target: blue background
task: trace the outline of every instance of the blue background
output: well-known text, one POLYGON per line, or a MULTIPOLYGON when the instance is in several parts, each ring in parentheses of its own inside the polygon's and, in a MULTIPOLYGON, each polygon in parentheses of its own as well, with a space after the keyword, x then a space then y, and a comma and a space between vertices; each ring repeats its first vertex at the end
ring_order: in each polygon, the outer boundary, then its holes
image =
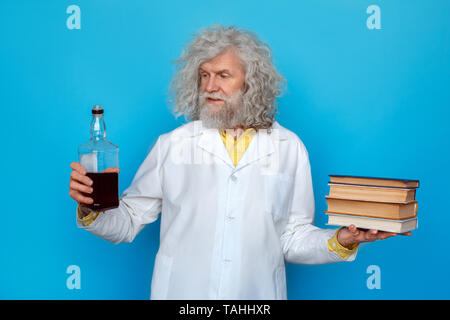
POLYGON ((326 202, 328 174, 341 174, 419 179, 421 184, 417 192, 419 227, 411 237, 399 237, 362 245, 355 262, 315 266, 287 265, 288 299, 448 299, 450 282, 447 227, 450 223, 447 201, 449 197, 450 115, 449 64, 450 1, 403 0, 227 1, 22 1, 1 0, 0 5, 0 90, 2 153, 0 160, 2 171, 1 195, 2 221, 2 241, 0 253, 0 299, 149 299, 154 258, 159 244, 159 221, 147 226, 131 244, 114 245, 77 228, 75 221, 76 204, 68 195, 70 163, 77 160, 77 146, 89 139, 90 110, 93 104, 104 105, 108 138, 120 147, 120 193, 128 187, 137 169, 158 136, 183 124, 183 118, 175 120, 168 106, 168 84, 174 73, 172 61, 180 55, 182 48, 198 29, 217 23, 251 29, 272 47, 275 65, 288 81, 287 91, 279 101, 278 122, 299 135, 309 151, 316 203, 316 226, 326 227, 326 202), (81 30, 68 30, 66 8, 73 3, 81 8, 81 30), (369 30, 366 25, 368 5, 377 4, 381 10, 381 30, 369 30), (81 289, 69 290, 66 286, 68 265, 78 265, 81 270, 81 289), (370 275, 366 271, 371 264, 381 269, 381 289, 368 289, 366 282, 370 275))

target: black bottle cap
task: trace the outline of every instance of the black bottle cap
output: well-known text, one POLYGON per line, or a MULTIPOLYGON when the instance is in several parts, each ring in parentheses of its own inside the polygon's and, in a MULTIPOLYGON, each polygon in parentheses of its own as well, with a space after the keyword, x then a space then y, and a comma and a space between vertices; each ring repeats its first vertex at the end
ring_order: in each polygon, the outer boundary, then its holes
POLYGON ((104 111, 102 106, 98 105, 94 105, 96 106, 93 106, 92 110, 92 114, 103 114, 104 111))

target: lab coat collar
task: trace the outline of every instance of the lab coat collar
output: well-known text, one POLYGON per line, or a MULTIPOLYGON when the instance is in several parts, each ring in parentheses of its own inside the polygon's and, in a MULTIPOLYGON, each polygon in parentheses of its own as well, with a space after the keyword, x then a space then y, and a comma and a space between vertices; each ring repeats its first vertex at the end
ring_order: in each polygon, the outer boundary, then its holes
MULTIPOLYGON (((216 129, 213 129, 205 127, 203 125, 201 120, 197 120, 190 123, 189 123, 187 127, 188 129, 186 133, 187 135, 191 137, 201 135, 205 133, 206 132, 220 132, 216 129)), ((287 136, 284 128, 276 121, 274 121, 274 122, 271 129, 273 134, 268 135, 273 139, 276 140, 286 140, 287 136)), ((267 130, 262 130, 260 128, 259 132, 265 131, 267 134, 267 130)))
POLYGON ((279 141, 287 139, 284 129, 275 121, 272 126, 270 135, 266 129, 260 129, 252 140, 243 156, 235 167, 223 143, 219 130, 204 127, 201 120, 198 120, 193 122, 188 134, 192 137, 199 136, 197 145, 201 148, 222 160, 226 164, 235 171, 239 170, 252 163, 270 155, 277 150, 279 141))

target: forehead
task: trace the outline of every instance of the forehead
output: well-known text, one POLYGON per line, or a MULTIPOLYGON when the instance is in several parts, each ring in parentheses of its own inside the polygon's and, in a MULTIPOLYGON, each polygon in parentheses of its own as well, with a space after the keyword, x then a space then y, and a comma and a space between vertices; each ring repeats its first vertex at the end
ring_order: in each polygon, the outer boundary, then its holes
POLYGON ((206 61, 200 65, 200 69, 211 72, 217 72, 223 70, 235 71, 238 70, 243 70, 241 61, 237 54, 232 50, 228 49, 215 57, 211 59, 206 61))

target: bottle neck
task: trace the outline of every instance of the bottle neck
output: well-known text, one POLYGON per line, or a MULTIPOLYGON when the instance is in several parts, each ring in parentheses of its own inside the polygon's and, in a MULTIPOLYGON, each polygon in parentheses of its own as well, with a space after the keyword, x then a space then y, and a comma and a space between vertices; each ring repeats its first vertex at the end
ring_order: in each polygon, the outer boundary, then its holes
POLYGON ((100 140, 104 140, 106 137, 106 129, 104 121, 103 116, 102 114, 98 115, 93 115, 90 128, 91 139, 95 141, 100 140))

